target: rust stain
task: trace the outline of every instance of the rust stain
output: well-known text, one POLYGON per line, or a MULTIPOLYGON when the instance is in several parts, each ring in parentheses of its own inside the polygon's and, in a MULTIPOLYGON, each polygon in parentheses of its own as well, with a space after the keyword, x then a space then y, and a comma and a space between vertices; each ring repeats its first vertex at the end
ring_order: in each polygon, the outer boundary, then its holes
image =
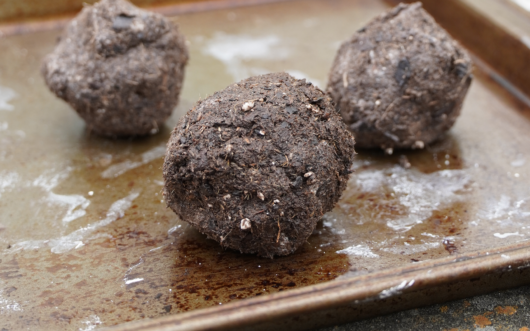
POLYGON ((442 306, 440 309, 441 313, 446 313, 448 310, 448 306, 442 306))
POLYGON ((87 282, 86 280, 83 280, 79 282, 75 284, 74 283, 74 287, 80 288, 89 284, 87 282))
MULTIPOLYGON (((15 259, 10 260, 12 261, 7 261, 3 263, 0 274, 0 279, 6 280, 23 277, 24 276, 20 273, 18 261, 15 259)), ((3 261, 1 260, 0 260, 1 263, 3 261)))
POLYGON ((54 274, 59 271, 64 270, 71 272, 73 271, 82 269, 82 265, 80 264, 76 264, 60 263, 62 264, 58 264, 51 267, 46 268, 47 271, 54 274))
POLYGON ((527 327, 522 327, 518 330, 521 331, 530 331, 530 329, 527 327))
POLYGON ((475 321, 475 326, 483 328, 484 327, 492 324, 492 323, 488 318, 483 315, 476 315, 478 316, 473 316, 473 317, 475 321))
POLYGON ((40 297, 46 297, 52 294, 53 292, 49 290, 47 290, 43 291, 40 295, 37 296, 40 297))
POLYGON ((511 306, 507 306, 503 308, 502 306, 499 306, 495 308, 495 312, 498 314, 508 315, 512 315, 516 313, 517 311, 515 307, 511 306))
POLYGON ((466 308, 470 306, 471 305, 469 301, 465 300, 463 304, 464 308, 466 308))
POLYGON ((40 305, 45 307, 47 306, 50 307, 55 307, 59 306, 63 303, 64 299, 62 296, 59 296, 55 297, 51 297, 49 298, 43 303, 40 305))
POLYGON ((495 314, 492 312, 488 312, 484 313, 484 316, 489 316, 495 314))

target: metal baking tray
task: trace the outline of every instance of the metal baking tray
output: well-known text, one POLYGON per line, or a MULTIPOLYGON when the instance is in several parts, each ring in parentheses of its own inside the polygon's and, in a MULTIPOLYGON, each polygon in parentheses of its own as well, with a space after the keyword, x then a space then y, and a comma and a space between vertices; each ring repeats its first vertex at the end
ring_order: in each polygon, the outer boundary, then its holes
POLYGON ((390 157, 378 151, 359 150, 348 188, 334 210, 326 215, 306 244, 290 257, 267 259, 223 249, 174 216, 163 200, 161 167, 167 139, 174 124, 197 100, 247 76, 283 70, 325 88, 327 74, 339 43, 394 3, 366 0, 304 1, 250 1, 251 6, 239 1, 218 1, 172 5, 152 8, 171 16, 189 40, 190 59, 180 103, 167 124, 154 136, 124 140, 111 140, 88 134, 81 119, 64 103, 48 91, 40 75, 41 59, 52 50, 66 18, 0 25, 0 54, 0 325, 7 330, 89 330, 106 326, 113 330, 138 330, 309 329, 529 283, 530 276, 530 109, 524 95, 529 85, 518 71, 517 59, 494 57, 497 38, 512 40, 513 57, 528 56, 516 37, 472 8, 466 1, 452 0, 443 3, 458 9, 458 14, 445 15, 435 1, 425 1, 425 7, 475 54, 475 76, 457 124, 443 139, 421 151, 396 151, 390 157), (490 29, 489 37, 478 42, 469 28, 483 35, 490 29), (405 170, 398 161, 404 154, 413 167, 405 170), (459 32, 463 21, 468 30, 459 32))

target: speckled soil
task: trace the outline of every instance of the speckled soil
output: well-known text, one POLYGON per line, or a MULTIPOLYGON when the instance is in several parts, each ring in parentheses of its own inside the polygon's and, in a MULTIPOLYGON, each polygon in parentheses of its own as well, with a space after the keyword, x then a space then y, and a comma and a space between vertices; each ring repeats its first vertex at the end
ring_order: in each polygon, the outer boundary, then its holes
POLYGON ((158 129, 171 114, 173 109, 177 105, 184 75, 184 68, 188 59, 188 53, 184 38, 175 25, 161 15, 141 10, 123 0, 103 0, 92 6, 86 6, 76 18, 68 25, 54 51, 46 57, 42 69, 42 73, 49 88, 59 97, 69 103, 86 122, 88 130, 104 136, 126 136, 156 133, 158 129))
POLYGON ((284 72, 253 77, 232 85, 199 102, 179 121, 170 138, 164 164, 165 194, 168 204, 179 216, 225 247, 266 257, 291 254, 306 241, 323 214, 332 209, 346 186, 354 154, 354 141, 328 97, 320 90, 304 80, 296 80, 284 72))
POLYGON ((437 139, 454 124, 460 113, 463 101, 472 79, 471 71, 472 63, 466 51, 441 28, 428 13, 423 10, 420 2, 410 5, 401 4, 370 22, 367 26, 359 30, 348 40, 342 44, 333 63, 327 88, 348 127, 354 134, 358 147, 367 148, 381 148, 391 152, 393 148, 421 148, 437 139))

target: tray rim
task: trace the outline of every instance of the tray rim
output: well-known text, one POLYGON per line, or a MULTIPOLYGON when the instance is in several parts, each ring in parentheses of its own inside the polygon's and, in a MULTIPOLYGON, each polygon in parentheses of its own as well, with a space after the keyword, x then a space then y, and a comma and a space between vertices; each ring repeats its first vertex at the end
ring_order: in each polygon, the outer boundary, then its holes
POLYGON ((134 321, 102 329, 112 331, 145 331, 216 330, 223 330, 254 325, 258 323, 286 317, 300 313, 307 313, 351 303, 368 302, 378 299, 394 297, 411 292, 451 283, 457 280, 470 279, 492 273, 530 268, 530 241, 492 250, 486 249, 467 254, 453 255, 448 257, 420 262, 404 267, 398 267, 350 277, 339 278, 328 282, 254 298, 249 298, 219 306, 205 308, 154 319, 134 321))

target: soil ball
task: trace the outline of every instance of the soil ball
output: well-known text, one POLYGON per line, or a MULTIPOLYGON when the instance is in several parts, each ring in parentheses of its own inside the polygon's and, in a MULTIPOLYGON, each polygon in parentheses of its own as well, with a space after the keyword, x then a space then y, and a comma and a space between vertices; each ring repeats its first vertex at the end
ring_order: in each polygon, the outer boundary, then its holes
POLYGON ((123 0, 103 0, 92 6, 86 6, 64 31, 54 51, 46 57, 42 70, 46 83, 55 94, 70 104, 86 122, 88 129, 98 134, 108 136, 126 136, 156 133, 158 129, 171 114, 178 101, 184 75, 184 68, 188 59, 188 53, 183 36, 172 23, 160 15, 142 10, 123 0))
POLYGON ((409 5, 401 4, 370 22, 367 26, 359 30, 348 40, 342 44, 333 63, 327 88, 349 129, 354 133, 358 147, 367 148, 381 148, 391 152, 393 148, 421 148, 437 139, 453 125, 460 113, 463 101, 472 79, 472 64, 469 56, 463 48, 423 10, 420 2, 409 5))
POLYGON ((177 124, 168 143, 163 170, 165 181, 164 195, 168 205, 181 219, 190 223, 202 232, 225 247, 266 257, 291 254, 308 239, 323 214, 333 208, 347 184, 354 155, 354 141, 328 96, 305 80, 298 80, 285 73, 275 73, 248 78, 198 102, 177 124))

